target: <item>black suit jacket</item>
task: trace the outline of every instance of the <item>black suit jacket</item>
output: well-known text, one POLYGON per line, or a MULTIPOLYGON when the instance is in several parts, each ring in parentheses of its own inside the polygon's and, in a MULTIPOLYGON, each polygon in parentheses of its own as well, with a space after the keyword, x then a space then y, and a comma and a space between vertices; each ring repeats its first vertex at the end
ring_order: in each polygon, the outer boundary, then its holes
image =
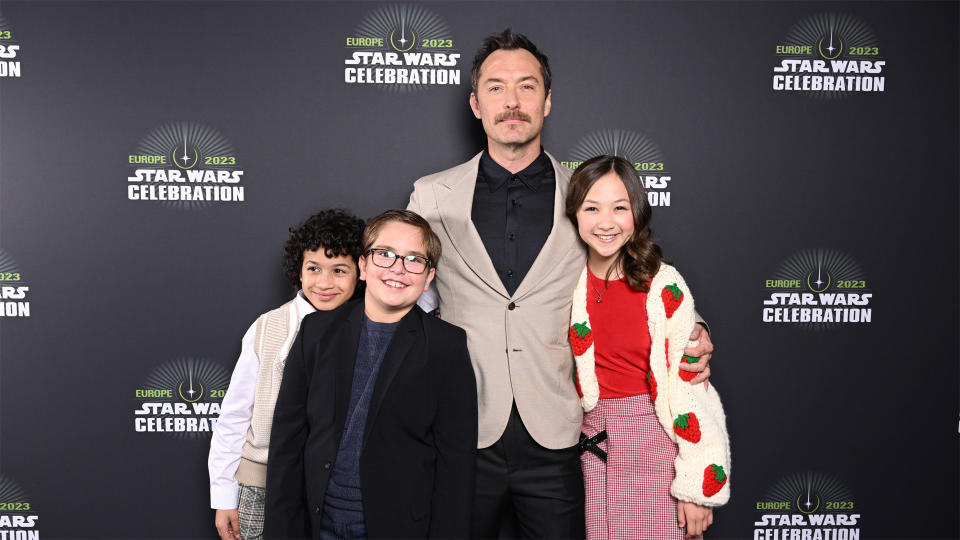
MULTIPOLYGON (((416 306, 401 319, 386 352, 375 382, 361 448, 360 467, 362 498, 367 535, 371 538, 453 538, 469 536, 477 434, 477 386, 467 350, 465 331, 429 315, 416 306)), ((344 428, 364 312, 363 301, 353 301, 333 311, 317 312, 305 317, 287 359, 275 410, 269 450, 264 538, 318 538, 326 489, 344 428)))

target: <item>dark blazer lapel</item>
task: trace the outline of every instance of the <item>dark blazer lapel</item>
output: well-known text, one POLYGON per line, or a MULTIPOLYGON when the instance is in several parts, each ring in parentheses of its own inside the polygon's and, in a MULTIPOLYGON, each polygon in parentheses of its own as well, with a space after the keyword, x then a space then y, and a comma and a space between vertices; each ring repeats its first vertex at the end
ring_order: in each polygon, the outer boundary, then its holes
POLYGON ((422 322, 419 318, 424 315, 422 311, 416 304, 401 320, 391 340, 380 366, 376 379, 364 430, 361 452, 365 446, 370 432, 374 425, 384 398, 387 393, 392 382, 403 365, 408 354, 419 336, 423 334, 422 322))
POLYGON ((364 305, 362 301, 358 301, 346 315, 347 319, 337 335, 332 339, 328 349, 331 353, 331 357, 336 363, 336 377, 335 394, 336 418, 338 422, 345 420, 352 388, 354 370, 361 332, 363 324, 364 305))

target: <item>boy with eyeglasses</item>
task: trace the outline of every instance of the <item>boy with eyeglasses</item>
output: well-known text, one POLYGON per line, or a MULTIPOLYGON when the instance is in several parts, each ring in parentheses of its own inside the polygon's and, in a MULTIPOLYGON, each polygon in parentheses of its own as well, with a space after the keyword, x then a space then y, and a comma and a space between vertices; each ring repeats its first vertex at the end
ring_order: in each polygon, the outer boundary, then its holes
POLYGON ((468 536, 473 492, 477 422, 476 385, 463 330, 424 313, 415 303, 433 279, 440 254, 440 241, 423 218, 408 210, 390 210, 370 220, 363 234, 364 254, 359 259, 360 278, 367 283, 363 301, 352 302, 334 311, 306 316, 288 357, 274 416, 267 479, 265 538, 451 538, 468 536))

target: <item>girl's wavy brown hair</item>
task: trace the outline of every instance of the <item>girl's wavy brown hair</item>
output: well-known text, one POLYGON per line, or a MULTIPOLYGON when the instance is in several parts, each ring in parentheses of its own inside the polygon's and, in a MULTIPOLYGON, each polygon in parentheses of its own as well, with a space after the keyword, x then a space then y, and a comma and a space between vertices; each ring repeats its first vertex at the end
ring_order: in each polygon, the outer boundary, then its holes
POLYGON ((610 172, 614 172, 624 184, 629 197, 634 223, 634 234, 620 250, 614 262, 608 270, 605 279, 609 280, 614 270, 621 267, 631 289, 648 293, 650 280, 656 275, 663 260, 661 248, 652 240, 652 233, 649 226, 652 213, 643 184, 632 165, 623 157, 602 155, 594 157, 582 163, 573 173, 565 202, 565 211, 568 218, 577 226, 577 213, 591 187, 602 177, 610 172))

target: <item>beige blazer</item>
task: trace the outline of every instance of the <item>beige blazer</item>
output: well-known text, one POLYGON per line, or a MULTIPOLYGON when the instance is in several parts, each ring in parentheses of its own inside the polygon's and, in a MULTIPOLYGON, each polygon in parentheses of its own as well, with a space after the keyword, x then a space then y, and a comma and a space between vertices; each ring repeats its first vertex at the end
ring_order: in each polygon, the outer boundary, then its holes
POLYGON ((548 154, 556 175, 553 227, 542 249, 514 295, 510 296, 500 280, 471 219, 472 202, 481 153, 472 159, 451 169, 417 179, 408 207, 423 216, 441 239, 443 252, 435 279, 442 318, 467 330, 469 351, 477 381, 479 413, 479 448, 485 448, 499 440, 506 426, 514 400, 527 430, 540 445, 552 449, 571 447, 578 442, 582 418, 582 412, 573 379, 574 362, 567 335, 572 293, 586 260, 586 251, 573 226, 564 214, 564 201, 572 172, 548 154))

